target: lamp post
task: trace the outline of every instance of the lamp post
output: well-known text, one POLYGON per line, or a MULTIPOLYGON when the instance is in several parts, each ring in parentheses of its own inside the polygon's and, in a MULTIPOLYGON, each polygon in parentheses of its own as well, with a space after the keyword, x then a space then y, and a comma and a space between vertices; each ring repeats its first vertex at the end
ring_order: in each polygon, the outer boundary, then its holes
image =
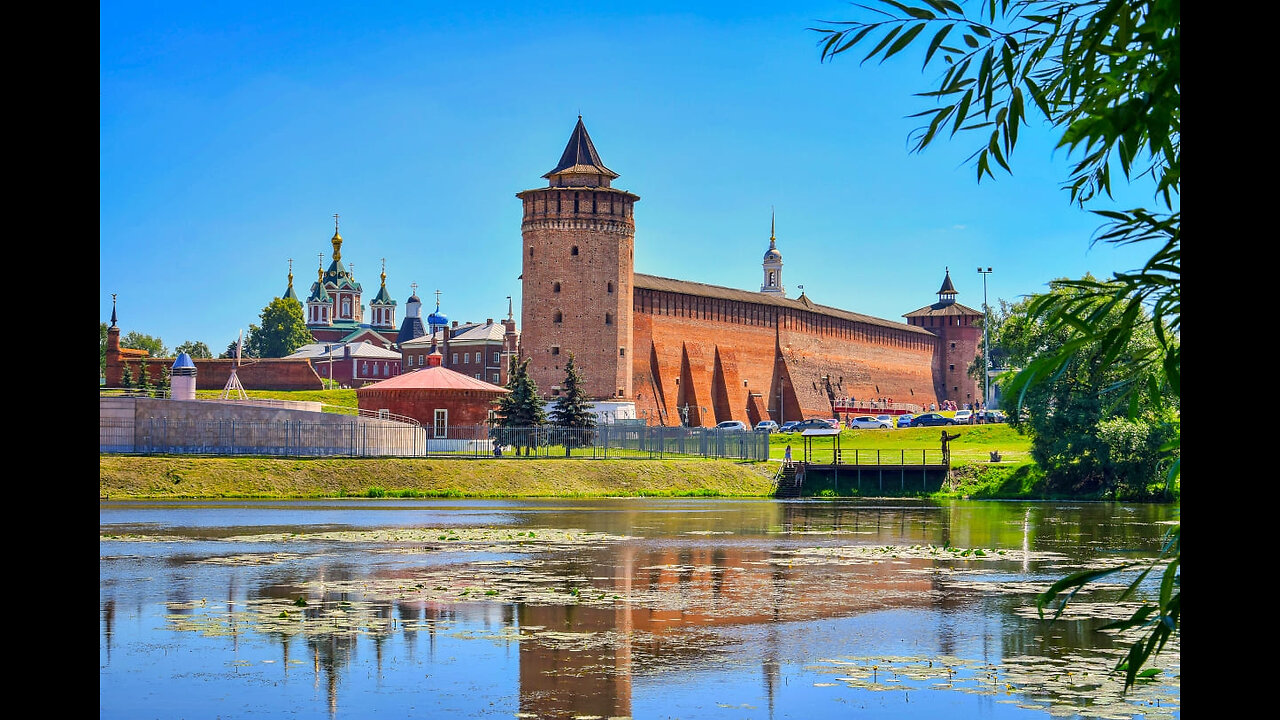
POLYGON ((987 276, 992 272, 992 268, 988 266, 985 270, 980 266, 976 269, 983 276, 984 297, 983 308, 984 312, 983 323, 984 340, 983 345, 984 365, 983 363, 984 374, 983 378, 984 384, 984 392, 982 404, 985 411, 990 398, 989 387, 989 309, 987 305, 987 276))

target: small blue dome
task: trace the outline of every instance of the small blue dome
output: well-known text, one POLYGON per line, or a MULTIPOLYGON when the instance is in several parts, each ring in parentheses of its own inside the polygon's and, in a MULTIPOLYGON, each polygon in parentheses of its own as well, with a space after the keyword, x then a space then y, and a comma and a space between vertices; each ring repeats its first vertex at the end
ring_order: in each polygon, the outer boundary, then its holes
POLYGON ((179 354, 172 367, 173 369, 186 368, 196 368, 188 353, 184 352, 179 354))
POLYGON ((430 314, 427 319, 428 325, 448 325, 448 319, 446 315, 439 312, 437 307, 437 311, 430 314))

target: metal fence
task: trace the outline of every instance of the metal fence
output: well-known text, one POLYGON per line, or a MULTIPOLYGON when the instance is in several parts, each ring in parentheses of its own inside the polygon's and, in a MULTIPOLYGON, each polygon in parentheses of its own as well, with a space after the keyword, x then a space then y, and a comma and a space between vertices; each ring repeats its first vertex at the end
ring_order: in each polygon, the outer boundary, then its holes
POLYGON ((593 429, 557 427, 495 428, 484 426, 413 427, 392 422, 315 423, 296 421, 184 420, 154 418, 135 421, 100 417, 100 452, 106 453, 371 457, 375 456, 459 458, 630 458, 709 457, 745 460, 767 460, 769 453, 769 433, 694 427, 662 427, 605 424, 593 429))

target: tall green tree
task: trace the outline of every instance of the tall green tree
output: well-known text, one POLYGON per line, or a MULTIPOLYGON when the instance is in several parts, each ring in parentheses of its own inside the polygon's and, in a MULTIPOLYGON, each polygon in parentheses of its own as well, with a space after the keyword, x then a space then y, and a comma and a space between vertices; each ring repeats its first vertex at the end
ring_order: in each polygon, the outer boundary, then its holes
POLYGON ((154 387, 149 376, 149 372, 148 363, 144 360, 139 362, 138 388, 149 392, 154 387))
POLYGON ((120 347, 146 350, 149 357, 169 357, 169 351, 159 337, 154 337, 134 331, 131 331, 121 338, 120 347))
POLYGON ((532 448, 541 442, 540 429, 547 421, 545 406, 539 396, 536 383, 528 372, 529 358, 517 362, 513 356, 506 388, 510 391, 495 401, 496 408, 493 423, 495 427, 494 437, 499 443, 524 449, 524 455, 530 455, 532 448))
POLYGON ((307 326, 301 305, 295 301, 276 297, 260 313, 261 326, 251 325, 246 347, 251 349, 252 354, 247 351, 243 356, 248 357, 271 358, 285 357, 304 345, 316 342, 307 326))
POLYGON ((550 419, 553 424, 569 431, 563 433, 563 442, 567 458, 573 447, 591 444, 593 437, 592 431, 596 426, 596 419, 583 386, 584 380, 576 366, 573 353, 570 353, 565 368, 566 373, 561 395, 557 396, 550 413, 550 419))
MULTIPOLYGON (((1169 410, 1177 407, 1177 399, 1167 387, 1162 394, 1131 397, 1139 402, 1132 415, 1128 403, 1116 403, 1128 380, 1130 358, 1148 353, 1159 344, 1149 326, 1145 326, 1112 361, 1104 361, 1106 352, 1100 341, 1080 348, 1062 370, 1022 391, 1021 413, 1015 414, 1010 423, 1031 436, 1031 455, 1045 474, 1049 491, 1085 496, 1121 499, 1148 499, 1162 483, 1157 470, 1175 458, 1159 448, 1177 432, 1177 422, 1169 410), (1142 448, 1154 441, 1148 453, 1142 448)), ((1055 353, 1074 339, 1070 330, 1045 321, 1031 312, 1034 298, 1010 306, 993 335, 1013 366, 1022 368, 1048 353, 1055 353)), ((1011 372, 1001 377, 1003 397, 1018 396, 1018 374, 1011 372)), ((1078 292, 1074 287, 1053 285, 1055 294, 1071 295, 1078 292)), ((1115 324, 1123 318, 1115 311, 1107 322, 1115 324)))
POLYGON ((187 341, 178 346, 175 351, 176 354, 186 353, 192 358, 213 358, 210 348, 205 343, 198 341, 187 341))
MULTIPOLYGON (((923 46, 923 68, 944 66, 934 89, 916 94, 933 105, 916 114, 924 123, 913 135, 913 151, 922 151, 938 138, 977 134, 972 160, 979 180, 992 176, 995 164, 1008 172, 1020 129, 1036 114, 1060 133, 1058 146, 1075 158, 1064 187, 1078 206, 1111 195, 1113 161, 1126 179, 1150 178, 1162 208, 1094 209, 1106 222, 1092 240, 1119 244, 1146 243, 1155 249, 1142 268, 1103 280, 1067 280, 1056 285, 1077 292, 1044 294, 1033 299, 1028 313, 1068 336, 1063 344, 1044 351, 1022 368, 1012 386, 1021 403, 1033 389, 1069 371, 1080 357, 1126 365, 1125 378, 1109 401, 1138 416, 1143 399, 1158 406, 1166 394, 1180 394, 1180 0, 988 0, 963 7, 952 0, 878 0, 876 7, 854 6, 867 15, 852 20, 828 22, 819 27, 822 60, 832 60, 857 47, 872 47, 861 60, 888 60, 919 41, 923 46), (1131 352, 1134 338, 1146 331, 1154 336, 1157 344, 1143 352, 1131 352)), ((1140 667, 1178 627, 1180 602, 1180 525, 1161 559, 1166 575, 1158 603, 1136 612, 1125 627, 1142 629, 1143 635, 1124 663, 1126 689, 1135 681, 1140 667)), ((1042 605, 1101 576, 1085 573, 1064 579, 1038 600, 1042 605)), ((1177 436, 1163 449, 1175 451, 1181 439, 1177 436)), ((1176 479, 1180 465, 1175 459, 1169 473, 1176 479)))
POLYGON ((121 385, 122 388, 129 389, 133 388, 135 383, 133 374, 127 361, 123 366, 121 385))

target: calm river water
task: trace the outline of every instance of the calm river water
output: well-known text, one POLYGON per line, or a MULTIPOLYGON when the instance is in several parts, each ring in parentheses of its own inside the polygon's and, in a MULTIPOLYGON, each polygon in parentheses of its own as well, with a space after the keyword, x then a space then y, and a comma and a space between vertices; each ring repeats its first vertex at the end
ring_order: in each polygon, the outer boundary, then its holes
POLYGON ((386 500, 177 502, 103 502, 100 506, 100 718, 115 718, 754 718, 892 717, 905 718, 1179 718, 1179 646, 1173 641, 1154 663, 1161 673, 1122 696, 1120 681, 1107 672, 1127 646, 1124 638, 1096 628, 1136 607, 1110 602, 1126 577, 1076 598, 1058 621, 1036 617, 1034 594, 1070 571, 1155 556, 1179 509, 1171 506, 1080 503, 612 499, 539 501, 386 500))

